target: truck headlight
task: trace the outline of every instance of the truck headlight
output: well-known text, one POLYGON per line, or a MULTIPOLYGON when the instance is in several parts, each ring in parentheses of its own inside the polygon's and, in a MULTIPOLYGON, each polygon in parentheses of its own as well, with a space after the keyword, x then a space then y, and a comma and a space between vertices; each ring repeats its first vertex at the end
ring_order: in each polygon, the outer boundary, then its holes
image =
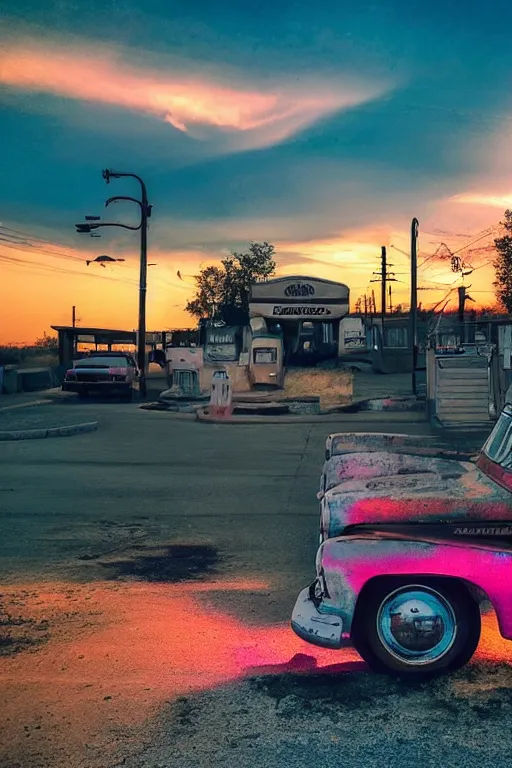
POLYGON ((324 547, 320 546, 317 551, 315 562, 316 573, 318 577, 322 571, 322 556, 323 548, 324 547))
POLYGON ((313 586, 315 598, 320 601, 324 598, 330 598, 326 579, 322 561, 323 549, 322 544, 317 551, 316 560, 316 569, 317 577, 313 586))

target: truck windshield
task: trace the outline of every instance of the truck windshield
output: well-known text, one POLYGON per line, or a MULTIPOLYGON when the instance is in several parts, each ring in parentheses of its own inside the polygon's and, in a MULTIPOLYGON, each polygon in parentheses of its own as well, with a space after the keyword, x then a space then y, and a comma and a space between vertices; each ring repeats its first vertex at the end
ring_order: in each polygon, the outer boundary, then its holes
POLYGON ((512 405, 507 404, 503 410, 492 432, 483 448, 483 452, 489 459, 508 471, 512 471, 512 405))

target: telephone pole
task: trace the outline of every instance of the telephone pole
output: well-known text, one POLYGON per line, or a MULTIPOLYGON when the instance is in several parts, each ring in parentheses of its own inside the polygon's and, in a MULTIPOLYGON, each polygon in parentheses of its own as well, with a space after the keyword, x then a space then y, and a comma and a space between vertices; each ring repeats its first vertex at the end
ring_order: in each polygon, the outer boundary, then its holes
POLYGON ((72 326, 73 328, 76 327, 76 306, 72 306, 72 326))
POLYGON ((381 250, 381 312, 384 319, 386 312, 386 290, 387 268, 387 256, 386 247, 382 245, 381 250))
POLYGON ((389 311, 391 315, 393 313, 392 294, 392 287, 390 284, 389 289, 389 311))
POLYGON ((460 326, 460 330, 461 342, 463 345, 466 341, 466 337, 464 321, 465 321, 465 305, 466 301, 473 301, 475 300, 466 293, 466 286, 461 286, 457 288, 458 292, 458 318, 460 326))
MULTIPOLYGON (((393 264, 387 264, 387 251, 386 246, 381 246, 381 263, 380 272, 373 272, 373 277, 369 282, 380 282, 381 292, 381 307, 382 327, 384 327, 384 321, 387 309, 387 282, 397 282, 393 272, 388 272, 388 267, 392 267, 393 264)), ((375 315, 376 313, 375 301, 373 291, 372 292, 375 315)))

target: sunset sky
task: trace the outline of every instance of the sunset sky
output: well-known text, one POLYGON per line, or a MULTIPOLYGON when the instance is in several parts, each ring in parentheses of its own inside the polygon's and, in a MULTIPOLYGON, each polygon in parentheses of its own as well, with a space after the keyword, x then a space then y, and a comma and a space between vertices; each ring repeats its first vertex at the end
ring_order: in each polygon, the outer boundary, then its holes
POLYGON ((432 256, 443 242, 474 265, 469 292, 481 305, 493 302, 490 246, 505 208, 512 205, 512 49, 509 42, 512 8, 509 2, 467 0, 462 10, 445 1, 329 2, 235 2, 108 0, 3 0, 0 27, 0 133, 2 153, 0 196, 0 342, 30 342, 55 324, 70 324, 72 304, 82 325, 133 329, 137 318, 138 234, 105 228, 101 240, 77 235, 73 226, 87 214, 103 215, 104 220, 135 221, 138 213, 129 203, 103 210, 106 196, 138 194, 134 182, 119 179, 106 188, 100 172, 106 167, 138 173, 145 179, 154 208, 150 228, 148 324, 148 330, 194 325, 182 308, 193 292, 193 276, 201 265, 212 263, 252 240, 267 240, 277 247, 278 274, 314 275, 348 283, 352 302, 378 284, 369 284, 385 244, 398 282, 393 284, 395 302, 408 300, 408 233, 412 216, 420 220, 421 299, 426 307, 438 303, 456 283, 448 261, 432 256), (105 268, 84 261, 101 253, 127 260, 105 268))

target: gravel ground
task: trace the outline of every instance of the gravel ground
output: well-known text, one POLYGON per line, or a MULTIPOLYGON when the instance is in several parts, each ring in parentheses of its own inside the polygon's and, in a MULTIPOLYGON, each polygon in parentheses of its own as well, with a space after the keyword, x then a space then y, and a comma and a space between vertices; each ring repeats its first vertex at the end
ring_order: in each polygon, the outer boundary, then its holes
POLYGON ((512 673, 507 665, 476 664, 453 676, 417 685, 368 673, 349 661, 339 673, 296 674, 256 677, 197 695, 182 697, 170 704, 161 719, 161 738, 142 754, 122 763, 127 768, 232 768, 309 768, 313 766, 359 768, 408 768, 411 764, 448 768, 463 765, 469 768, 512 766, 512 736, 502 725, 512 716, 512 673))
POLYGON ((38 429, 46 429, 58 427, 70 426, 88 420, 78 416, 78 412, 73 409, 65 408, 56 404, 49 404, 0 412, 0 431, 8 431, 38 429))

